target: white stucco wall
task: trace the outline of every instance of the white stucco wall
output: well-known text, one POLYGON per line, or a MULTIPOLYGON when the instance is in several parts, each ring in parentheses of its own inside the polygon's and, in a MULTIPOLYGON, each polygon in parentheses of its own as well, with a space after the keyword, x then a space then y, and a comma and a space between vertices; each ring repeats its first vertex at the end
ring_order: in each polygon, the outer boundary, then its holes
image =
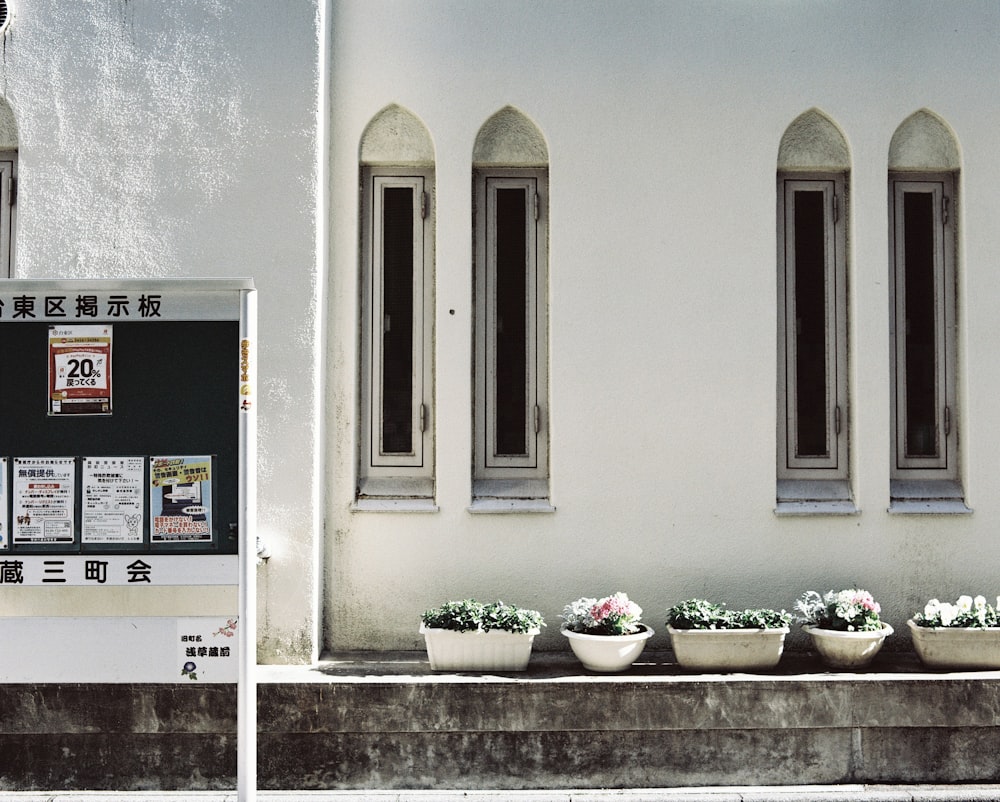
POLYGON ((259 523, 275 558, 260 578, 261 655, 264 660, 311 660, 316 649, 318 566, 315 556, 320 516, 316 479, 321 430, 319 372, 321 275, 316 246, 320 7, 312 0, 288 0, 277 5, 259 0, 186 0, 182 4, 137 0, 20 0, 10 3, 13 19, 3 39, 0 88, 17 122, 20 178, 15 278, 253 277, 259 292, 260 457, 259 464, 259 523))
POLYGON ((419 612, 451 597, 497 598, 537 608, 549 619, 542 648, 563 648, 557 616, 570 600, 624 590, 645 608, 647 622, 661 629, 665 608, 695 594, 734 605, 790 607, 801 592, 859 585, 876 593, 890 622, 899 625, 929 597, 1000 592, 995 566, 1000 558, 998 481, 1000 364, 997 360, 1000 232, 994 224, 1000 163, 997 147, 1000 9, 989 3, 883 2, 875 4, 755 2, 515 2, 484 4, 437 0, 409 3, 345 0, 334 4, 331 21, 330 275, 327 420, 325 640, 333 648, 416 648, 419 612), (395 102, 423 121, 434 143, 436 163, 436 394, 437 514, 352 514, 357 417, 358 146, 367 122, 395 102), (494 112, 510 103, 534 121, 546 138, 550 161, 550 354, 552 515, 471 515, 471 156, 478 129, 494 112), (775 517, 776 252, 775 175, 779 141, 791 121, 816 106, 844 132, 850 152, 849 309, 852 474, 858 517, 775 517), (886 174, 890 141, 899 123, 922 107, 935 112, 953 129, 962 154, 959 257, 960 421, 963 474, 972 516, 889 516, 889 356, 886 174))

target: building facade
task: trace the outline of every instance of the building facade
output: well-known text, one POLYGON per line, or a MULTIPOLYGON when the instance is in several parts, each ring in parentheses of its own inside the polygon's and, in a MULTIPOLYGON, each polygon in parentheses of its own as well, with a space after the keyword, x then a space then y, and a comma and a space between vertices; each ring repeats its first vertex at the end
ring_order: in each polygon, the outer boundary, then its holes
MULTIPOLYGON (((541 610, 550 623, 537 648, 562 649, 557 616, 575 598, 626 590, 652 623, 679 600, 700 595, 739 606, 790 607, 801 592, 858 585, 874 592, 890 622, 900 624, 928 598, 996 592, 998 474, 1000 369, 996 361, 999 233, 994 225, 1000 12, 991 4, 584 3, 504 4, 201 0, 191 3, 23 0, 9 4, 2 64, 2 150, 16 200, 3 223, 10 278, 253 277, 260 295, 259 532, 271 558, 259 568, 259 661, 310 664, 324 651, 417 649, 419 613, 451 597, 499 598, 541 610)), ((5 615, 23 615, 31 604, 0 587, 5 615)))

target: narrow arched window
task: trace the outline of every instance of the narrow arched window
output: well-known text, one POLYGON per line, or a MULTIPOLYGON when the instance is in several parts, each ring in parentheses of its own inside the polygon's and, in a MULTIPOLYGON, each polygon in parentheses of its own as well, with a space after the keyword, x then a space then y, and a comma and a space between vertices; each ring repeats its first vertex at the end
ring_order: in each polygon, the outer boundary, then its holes
POLYGON ((849 469, 849 436, 847 306, 847 199, 849 156, 845 138, 831 120, 815 108, 802 114, 788 126, 779 146, 777 182, 778 282, 777 510, 781 513, 855 513, 851 496, 849 469))
POLYGON ((934 113, 922 109, 905 120, 895 132, 889 147, 889 203, 892 426, 891 510, 895 512, 967 511, 960 481, 957 388, 957 346, 956 249, 958 218, 957 192, 960 157, 957 142, 950 128, 934 113))
POLYGON ((549 510, 548 437, 549 428, 547 318, 548 195, 548 153, 545 141, 535 125, 516 109, 506 107, 495 114, 481 127, 473 150, 475 346, 474 351, 474 411, 475 431, 473 480, 474 492, 472 511, 549 510))
POLYGON ((357 508, 427 508, 434 498, 433 397, 433 225, 434 169, 433 146, 424 125, 407 111, 393 104, 378 114, 367 127, 361 140, 361 265, 360 276, 361 342, 359 458, 357 508))

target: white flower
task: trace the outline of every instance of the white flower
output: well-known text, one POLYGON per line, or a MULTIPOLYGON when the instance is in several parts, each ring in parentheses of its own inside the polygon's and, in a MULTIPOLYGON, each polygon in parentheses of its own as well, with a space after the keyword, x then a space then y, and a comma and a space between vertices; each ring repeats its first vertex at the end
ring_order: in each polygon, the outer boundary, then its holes
POLYGON ((924 614, 925 618, 932 619, 936 617, 940 611, 940 601, 937 599, 931 599, 924 608, 924 614))
POLYGON ((944 602, 940 607, 940 612, 942 625, 946 627, 951 625, 955 618, 959 614, 959 609, 952 605, 944 602))
POLYGON ((986 602, 985 597, 981 595, 977 595, 974 600, 974 605, 977 610, 982 609, 986 607, 986 602))
POLYGON ((961 595, 957 601, 957 605, 959 609, 963 612, 967 612, 971 611, 972 607, 972 598, 967 595, 961 595))

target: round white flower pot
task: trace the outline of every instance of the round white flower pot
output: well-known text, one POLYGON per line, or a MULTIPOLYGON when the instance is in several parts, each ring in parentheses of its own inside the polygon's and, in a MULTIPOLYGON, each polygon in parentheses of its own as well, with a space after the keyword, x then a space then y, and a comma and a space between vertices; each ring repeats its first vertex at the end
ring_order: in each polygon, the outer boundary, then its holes
POLYGON ((803 625, 802 629, 811 636, 813 644, 824 662, 831 668, 854 669, 867 667, 881 648, 886 637, 895 631, 889 624, 883 622, 881 630, 847 632, 820 628, 812 625, 803 625))
POLYGON ((763 629, 679 630, 667 625, 675 657, 684 669, 717 672, 754 671, 767 670, 777 666, 782 655, 785 637, 789 631, 788 627, 763 629))
POLYGON ((526 633, 514 633, 500 630, 459 632, 453 630, 429 628, 421 624, 419 631, 424 637, 431 670, 469 671, 485 670, 492 671, 522 671, 527 668, 531 653, 533 640, 540 630, 536 628, 526 633))
POLYGON ((920 659, 926 666, 936 668, 969 669, 977 670, 1000 669, 1000 628, 922 627, 910 619, 907 623, 912 635, 914 647, 920 659))
POLYGON ((618 672, 629 668, 642 652, 648 639, 654 634, 654 630, 646 625, 639 625, 643 628, 637 633, 625 635, 593 635, 571 631, 563 627, 560 632, 569 639, 570 646, 575 655, 587 669, 599 672, 618 672))

